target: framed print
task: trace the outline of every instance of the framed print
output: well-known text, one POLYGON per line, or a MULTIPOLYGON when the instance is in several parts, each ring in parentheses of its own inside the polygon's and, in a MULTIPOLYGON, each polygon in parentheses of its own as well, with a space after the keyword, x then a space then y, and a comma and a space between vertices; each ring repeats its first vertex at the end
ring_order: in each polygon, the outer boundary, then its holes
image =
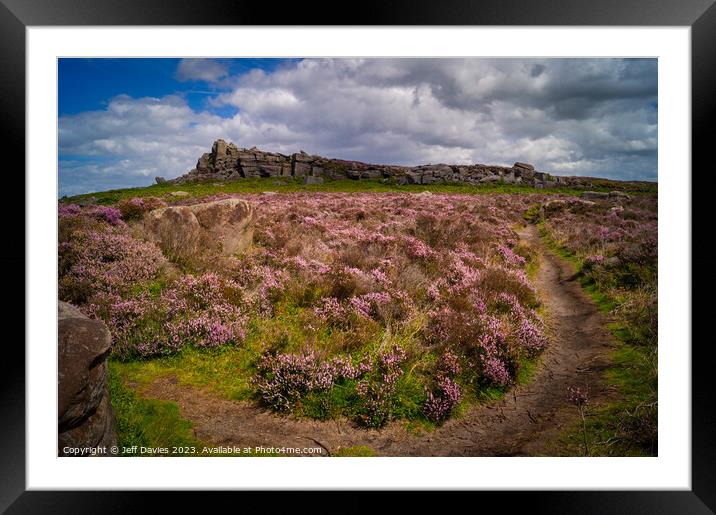
POLYGON ((102 503, 134 509, 128 490, 463 490, 516 490, 540 511, 671 510, 708 513, 713 506, 713 446, 708 437, 713 405, 705 379, 709 356, 692 327, 709 302, 694 302, 693 292, 709 288, 709 258, 691 260, 693 226, 710 219, 692 194, 693 170, 706 170, 705 129, 713 113, 713 5, 628 2, 610 12, 585 2, 483 5, 455 2, 445 8, 384 6, 369 18, 361 7, 351 26, 290 9, 270 15, 263 6, 185 3, 154 11, 151 3, 81 9, 73 3, 2 1, 3 107, 12 198, 24 190, 24 225, 8 216, 5 231, 17 240, 4 257, 7 267, 26 269, 25 287, 10 273, 8 291, 24 291, 26 352, 5 361, 3 465, 3 508, 20 513, 51 505, 56 512, 97 511, 102 503))

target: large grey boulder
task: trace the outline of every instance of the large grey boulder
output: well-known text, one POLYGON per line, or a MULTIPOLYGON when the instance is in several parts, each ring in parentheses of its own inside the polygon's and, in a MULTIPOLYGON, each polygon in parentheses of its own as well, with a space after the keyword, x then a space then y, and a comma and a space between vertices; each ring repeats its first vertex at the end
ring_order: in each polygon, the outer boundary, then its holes
POLYGON ((206 252, 215 252, 228 257, 247 248, 252 243, 255 218, 254 207, 245 200, 230 198, 221 200, 186 206, 172 206, 151 211, 144 217, 144 229, 148 239, 155 242, 169 259, 190 259, 206 252))
POLYGON ((58 452, 60 456, 75 454, 70 451, 66 451, 66 447, 80 447, 84 448, 116 445, 117 439, 114 418, 107 385, 107 359, 111 342, 111 336, 106 326, 100 321, 90 319, 72 305, 61 301, 58 305, 58 452))
POLYGON ((521 162, 515 162, 512 168, 516 168, 524 170, 534 171, 535 169, 533 165, 527 163, 521 162))
POLYGON ((618 199, 631 200, 631 196, 629 194, 619 191, 612 191, 608 194, 609 198, 616 199, 618 199))

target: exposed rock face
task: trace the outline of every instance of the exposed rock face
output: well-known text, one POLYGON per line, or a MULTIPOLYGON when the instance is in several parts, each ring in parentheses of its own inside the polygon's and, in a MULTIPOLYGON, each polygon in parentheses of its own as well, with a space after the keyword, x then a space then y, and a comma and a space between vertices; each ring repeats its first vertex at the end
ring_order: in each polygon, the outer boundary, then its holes
POLYGON ((631 196, 626 193, 618 191, 612 191, 608 194, 610 198, 618 199, 631 200, 631 196))
POLYGON ((214 142, 211 152, 203 154, 199 159, 195 168, 185 175, 171 181, 178 184, 191 181, 210 181, 260 177, 304 177, 307 184, 320 183, 320 179, 389 179, 401 184, 467 183, 473 184, 503 182, 513 184, 520 183, 537 187, 551 187, 559 185, 575 184, 578 178, 554 177, 547 173, 535 171, 534 165, 518 162, 511 167, 478 164, 464 165, 431 164, 412 167, 370 164, 361 162, 327 158, 302 151, 289 155, 262 151, 256 148, 244 149, 220 139, 214 142))
POLYGON ((255 213, 252 205, 243 200, 232 198, 187 206, 175 206, 158 209, 147 213, 144 219, 144 227, 146 235, 159 246, 168 258, 173 259, 191 258, 207 250, 213 250, 222 255, 229 256, 241 251, 250 246, 253 236, 255 213))
MULTIPOLYGON (((308 154, 302 150, 290 155, 262 151, 255 147, 244 149, 220 139, 214 142, 211 152, 202 155, 194 168, 186 174, 168 182, 178 184, 189 182, 235 180, 258 177, 290 177, 334 179, 378 179, 403 185, 414 184, 464 183, 471 184, 495 183, 518 184, 539 188, 566 187, 591 190, 601 183, 593 177, 553 176, 547 172, 537 171, 533 165, 516 161, 511 167, 480 164, 459 165, 433 164, 409 167, 405 166, 372 164, 355 161, 329 158, 308 154)), ((304 179, 304 183, 315 184, 315 179, 304 179)))
POLYGON ((109 448, 117 442, 114 414, 111 406, 107 384, 107 361, 111 340, 110 332, 102 322, 90 319, 73 306, 60 300, 58 312, 58 433, 58 454, 61 456, 78 454, 64 451, 66 447, 88 448, 101 446, 109 448))

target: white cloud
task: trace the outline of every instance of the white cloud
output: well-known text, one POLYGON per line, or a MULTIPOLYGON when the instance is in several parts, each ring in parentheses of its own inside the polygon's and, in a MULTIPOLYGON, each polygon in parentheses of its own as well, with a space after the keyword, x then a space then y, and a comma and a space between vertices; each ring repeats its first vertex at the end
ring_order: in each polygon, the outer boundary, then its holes
POLYGON ((215 82, 225 77, 228 73, 228 69, 226 65, 210 59, 194 58, 189 58, 180 60, 174 77, 181 82, 192 81, 196 81, 215 82))

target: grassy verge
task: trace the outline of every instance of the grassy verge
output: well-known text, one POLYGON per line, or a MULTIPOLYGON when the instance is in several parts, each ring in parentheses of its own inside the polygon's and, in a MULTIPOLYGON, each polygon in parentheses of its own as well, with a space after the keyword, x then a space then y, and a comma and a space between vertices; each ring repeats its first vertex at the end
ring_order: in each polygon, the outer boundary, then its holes
POLYGON ((170 452, 175 449, 196 448, 201 449, 205 444, 194 437, 192 423, 180 417, 178 406, 174 403, 153 399, 145 399, 137 395, 127 384, 126 372, 113 361, 109 362, 109 391, 116 419, 120 456, 142 456, 140 448, 165 448, 170 452))
MULTIPOLYGON (((596 405, 588 405, 586 427, 590 456, 655 456, 657 452, 657 436, 655 432, 657 397, 657 347, 633 340, 634 330, 619 314, 620 298, 612 292, 603 289, 583 273, 583 263, 575 254, 557 245, 551 238, 544 226, 540 225, 540 233, 544 241, 552 251, 574 264, 582 288, 592 299, 601 311, 609 315, 612 320, 608 326, 614 338, 615 346, 610 355, 611 365, 605 372, 604 379, 606 387, 615 393, 608 400, 596 405)), ((573 426, 566 429, 559 440, 560 447, 555 453, 574 456, 584 454, 582 421, 580 421, 573 426)))
MULTIPOLYGON (((200 182, 181 184, 157 184, 145 187, 112 190, 74 196, 62 200, 68 202, 77 202, 94 196, 97 203, 106 205, 115 203, 123 199, 150 196, 162 197, 177 191, 183 191, 193 198, 222 193, 260 193, 264 191, 273 191, 279 193, 306 192, 399 192, 418 193, 424 191, 439 193, 491 194, 500 193, 535 194, 559 194, 578 195, 582 190, 571 188, 562 188, 536 189, 530 186, 501 183, 494 183, 477 185, 459 184, 401 185, 392 182, 383 182, 377 179, 349 180, 327 180, 322 184, 305 185, 299 178, 284 177, 280 178, 255 178, 221 182, 200 182)), ((617 183, 604 182, 594 186, 594 191, 610 191, 616 189, 624 189, 617 183)), ((642 192, 656 192, 656 185, 645 184, 642 192)), ((637 190, 629 193, 642 193, 637 190)))

